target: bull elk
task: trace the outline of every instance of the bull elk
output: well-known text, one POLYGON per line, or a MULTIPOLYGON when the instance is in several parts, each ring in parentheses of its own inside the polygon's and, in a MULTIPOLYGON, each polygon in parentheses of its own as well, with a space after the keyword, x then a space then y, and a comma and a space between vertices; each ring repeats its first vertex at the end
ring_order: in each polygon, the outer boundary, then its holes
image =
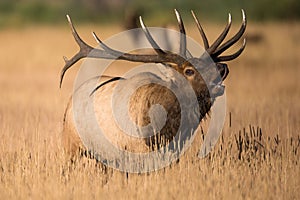
MULTIPOLYGON (((217 73, 213 73, 212 66, 208 65, 204 56, 198 57, 193 57, 187 48, 187 41, 185 29, 182 19, 179 13, 175 10, 180 32, 180 40, 179 53, 176 53, 162 49, 154 39, 148 28, 145 26, 141 17, 139 18, 142 29, 148 41, 151 45, 153 49, 152 53, 130 52, 121 52, 111 48, 101 41, 97 35, 93 33, 94 37, 101 48, 94 48, 84 42, 77 33, 69 16, 67 18, 74 38, 80 48, 79 52, 70 59, 65 58, 65 65, 62 70, 61 74, 60 87, 66 71, 78 61, 85 57, 108 59, 115 59, 133 62, 150 63, 162 64, 166 70, 172 71, 172 73, 167 72, 169 77, 160 77, 150 73, 144 73, 130 78, 118 77, 114 77, 107 81, 100 84, 88 93, 93 100, 95 115, 98 123, 106 137, 115 145, 124 150, 132 152, 145 152, 152 151, 160 145, 165 145, 174 139, 180 126, 182 115, 182 108, 189 109, 190 115, 198 115, 198 120, 196 124, 190 124, 184 131, 188 132, 195 131, 201 121, 208 113, 216 98, 224 93, 225 86, 222 84, 229 72, 226 62, 237 58, 244 50, 246 43, 245 38, 241 47, 234 53, 230 55, 220 55, 225 51, 238 41, 239 41, 246 29, 246 18, 243 9, 242 14, 243 18, 241 27, 233 37, 224 42, 231 26, 231 16, 229 13, 228 23, 223 31, 214 42, 210 45, 202 27, 193 11, 192 14, 203 41, 206 53, 210 58, 215 66, 217 73), (131 120, 139 127, 143 127, 151 123, 151 118, 149 113, 153 105, 160 105, 166 110, 165 123, 158 133, 153 129, 153 134, 148 137, 134 137, 124 133, 116 123, 111 106, 112 99, 115 97, 122 101, 124 93, 117 90, 120 82, 126 89, 141 81, 145 84, 137 88, 132 94, 128 102, 128 112, 131 120), (175 72, 183 77, 187 84, 182 86, 179 91, 184 92, 188 87, 192 88, 194 94, 196 98, 196 105, 186 102, 186 107, 181 106, 177 96, 170 89, 164 85, 153 83, 153 79, 162 80, 173 86, 177 80, 175 72), (200 73, 198 69, 205 71, 205 73, 200 73)), ((74 116, 72 96, 65 111, 63 130, 63 142, 67 151, 74 155, 79 149, 84 150, 86 147, 77 131, 74 116)), ((86 90, 84 83, 79 90, 86 90)), ((157 116, 159 121, 161 116, 157 116)))

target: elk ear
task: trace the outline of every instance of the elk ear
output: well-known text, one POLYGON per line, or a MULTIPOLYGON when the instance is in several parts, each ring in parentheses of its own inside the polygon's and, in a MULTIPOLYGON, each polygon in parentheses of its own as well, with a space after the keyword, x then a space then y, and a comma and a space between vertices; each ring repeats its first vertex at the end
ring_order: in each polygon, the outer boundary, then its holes
POLYGON ((219 72, 222 79, 223 80, 225 80, 228 74, 229 74, 229 70, 227 64, 223 63, 216 63, 216 64, 218 71, 219 72))

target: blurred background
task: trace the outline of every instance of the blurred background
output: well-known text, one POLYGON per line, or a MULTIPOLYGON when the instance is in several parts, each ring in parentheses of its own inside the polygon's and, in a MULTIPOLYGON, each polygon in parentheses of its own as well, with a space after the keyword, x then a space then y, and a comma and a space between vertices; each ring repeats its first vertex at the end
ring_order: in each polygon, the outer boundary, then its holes
MULTIPOLYGON (((120 22, 124 16, 128 15, 133 12, 146 18, 165 23, 167 23, 174 18, 168 12, 176 8, 181 11, 183 15, 190 14, 189 11, 192 9, 199 12, 201 16, 205 16, 210 20, 223 20, 226 13, 231 12, 233 14, 240 12, 240 8, 244 8, 247 12, 248 18, 255 21, 273 21, 298 20, 300 17, 300 4, 299 0, 255 0, 251 1, 243 0, 225 0, 227 1, 213 0, 208 1, 202 0, 153 0, 149 1, 131 0, 68 0, 64 1, 58 0, 0 0, 0 27, 15 26, 23 26, 27 24, 56 24, 65 22, 64 16, 68 13, 78 22, 94 22, 99 21, 102 23, 120 22)), ((193 19, 189 17, 188 19, 193 19)))

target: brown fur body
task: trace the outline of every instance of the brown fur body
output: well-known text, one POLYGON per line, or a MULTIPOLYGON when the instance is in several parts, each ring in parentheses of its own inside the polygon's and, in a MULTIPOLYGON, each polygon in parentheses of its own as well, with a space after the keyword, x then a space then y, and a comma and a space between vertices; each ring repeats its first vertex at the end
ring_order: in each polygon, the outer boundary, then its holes
MULTIPOLYGON (((111 82, 100 87, 93 95, 93 100, 95 115, 98 123, 106 137, 111 143, 120 149, 138 153, 139 152, 147 152, 167 143, 172 141, 178 132, 181 121, 181 106, 175 94, 168 88, 159 84, 151 83, 151 79, 154 76, 144 76, 143 75, 130 79, 111 82), (113 95, 118 83, 125 85, 125 89, 129 85, 134 85, 141 80, 144 81, 148 78, 149 79, 148 83, 136 89, 130 98, 128 108, 130 118, 132 122, 141 127, 148 125, 151 120, 149 114, 151 107, 155 105, 161 105, 165 110, 167 114, 165 124, 159 132, 153 129, 153 136, 142 138, 144 137, 139 138, 129 135, 120 129, 114 118, 112 107, 113 95)), ((80 150, 84 150, 85 148, 79 135, 74 122, 73 98, 70 98, 65 114, 63 133, 64 146, 69 153, 74 156, 80 150)), ((185 102, 187 108, 191 109, 191 115, 196 115, 195 112, 200 113, 198 122, 189 126, 186 131, 190 133, 196 129, 201 120, 209 110, 211 105, 210 96, 207 96, 208 93, 207 88, 204 83, 202 90, 197 89, 203 93, 197 94, 197 101, 199 104, 199 110, 194 111, 195 105, 187 105, 191 102, 185 102)), ((81 86, 77 92, 89 90, 89 84, 81 86)), ((123 98, 121 91, 120 93, 120 99, 123 98)), ((200 76, 200 74, 195 74, 195 76, 200 76)), ((186 88, 182 88, 183 93, 186 88)), ((175 83, 170 81, 171 85, 175 83)), ((189 85, 185 86, 194 88, 189 85)), ((158 121, 160 116, 157 117, 158 121)), ((184 120, 189 121, 189 119, 184 120)))

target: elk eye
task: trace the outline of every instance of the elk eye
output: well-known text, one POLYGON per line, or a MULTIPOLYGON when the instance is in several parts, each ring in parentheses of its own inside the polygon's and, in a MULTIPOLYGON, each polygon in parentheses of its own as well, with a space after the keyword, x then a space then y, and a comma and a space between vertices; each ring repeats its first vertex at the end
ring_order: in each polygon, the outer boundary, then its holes
POLYGON ((190 76, 194 75, 195 71, 194 73, 194 70, 190 69, 186 69, 188 70, 185 70, 185 75, 190 76))

